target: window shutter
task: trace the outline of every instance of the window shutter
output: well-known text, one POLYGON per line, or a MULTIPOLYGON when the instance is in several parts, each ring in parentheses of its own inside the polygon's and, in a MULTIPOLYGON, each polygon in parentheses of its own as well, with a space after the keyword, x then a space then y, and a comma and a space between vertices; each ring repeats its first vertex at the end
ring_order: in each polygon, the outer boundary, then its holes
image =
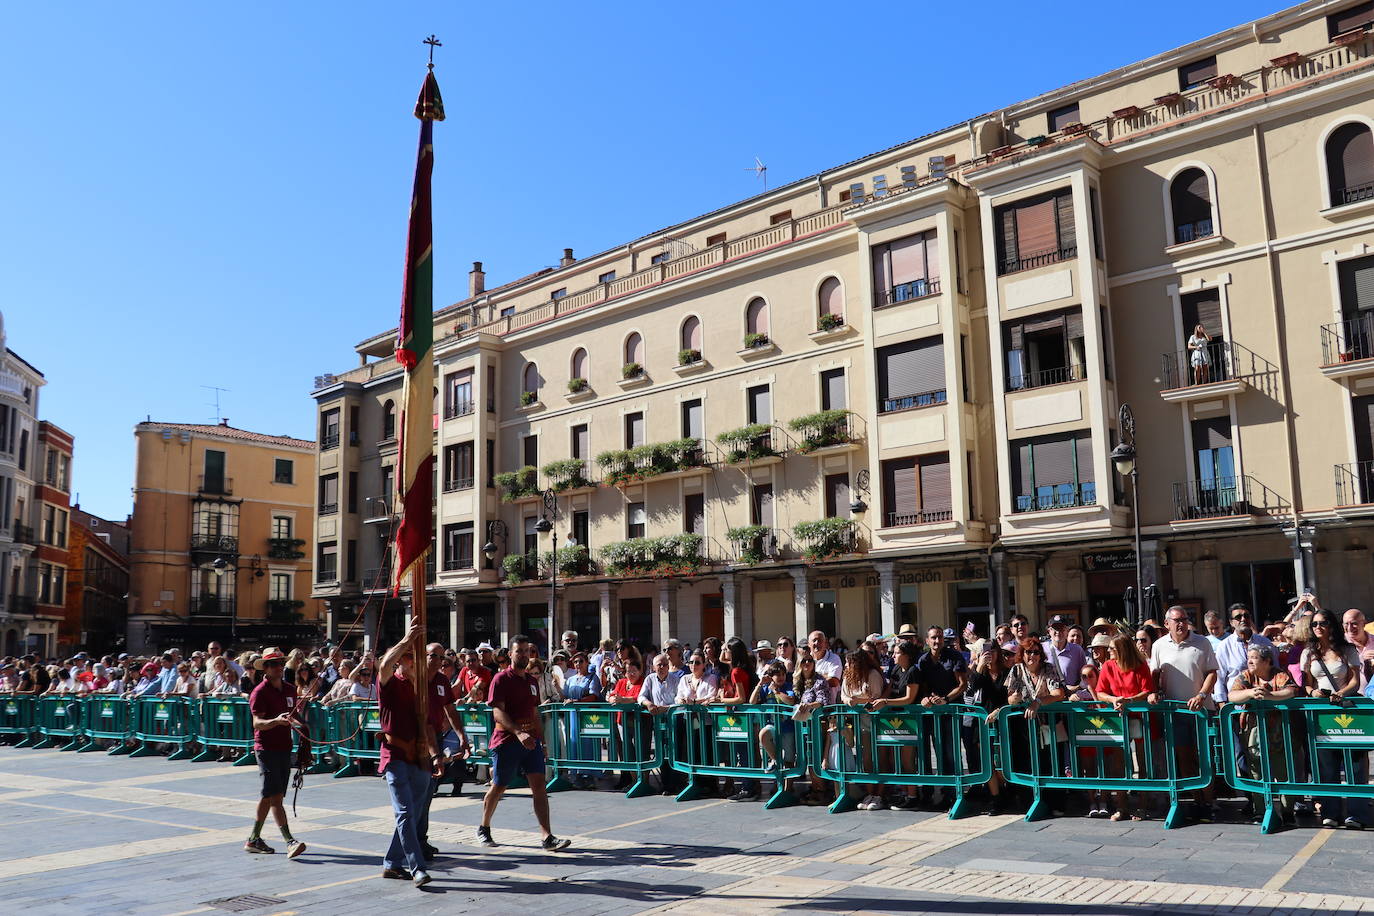
POLYGON ((1076 247, 1076 227, 1074 216, 1072 192, 1067 190, 1058 193, 1055 197, 1056 218, 1058 230, 1058 237, 1054 247, 1058 249, 1068 249, 1076 247))
POLYGON ((922 457, 919 470, 921 494, 921 510, 927 513, 952 511, 952 500, 949 457, 946 455, 922 457))
POLYGON ((589 457, 590 451, 589 428, 584 424, 576 427, 574 431, 574 458, 581 459, 585 459, 589 457))
MULTIPOLYGON (((1374 459, 1374 396, 1361 396, 1353 398, 1353 409, 1357 460, 1364 461, 1374 459)), ((1361 474, 1362 478, 1368 475, 1361 474)))
POLYGON ((849 485, 849 479, 847 474, 833 474, 825 476, 826 503, 825 510, 828 517, 850 518, 851 514, 849 506, 851 501, 849 485))
POLYGON ((943 340, 940 336, 884 348, 878 350, 880 396, 884 399, 907 396, 942 390, 946 388, 943 340))
POLYGON ((1065 331, 1065 315, 1061 313, 1054 314, 1026 320, 1023 325, 1024 333, 1028 335, 1048 331, 1065 331))
POLYGON ((1374 183, 1374 138, 1368 128, 1356 124, 1345 143, 1342 153, 1342 165, 1346 188, 1356 188, 1374 183))
POLYGON ((701 322, 694 316, 690 316, 683 322, 681 337, 681 348, 701 351, 701 322))
POLYGON ((523 390, 527 392, 537 392, 538 388, 538 372, 535 364, 531 363, 525 367, 523 378, 523 390))
POLYGON ((887 291, 893 287, 888 245, 884 244, 872 248, 872 262, 874 289, 880 293, 887 291))
POLYGON ((774 522, 772 486, 767 484, 754 485, 752 492, 753 513, 756 524, 771 528, 774 522))
POLYGON ((638 363, 643 364, 643 338, 637 333, 633 333, 627 338, 625 355, 627 363, 638 363))
POLYGON ((1076 339, 1084 337, 1083 318, 1081 311, 1070 311, 1065 317, 1066 335, 1067 339, 1076 339))
POLYGON ((937 234, 933 231, 924 233, 925 245, 925 263, 927 279, 934 281, 939 279, 940 275, 937 234))
POLYGON ((1059 132, 1069 125, 1080 121, 1079 107, 1078 103, 1074 103, 1048 112, 1048 127, 1050 133, 1059 132))
POLYGON ((999 214, 999 234, 1000 260, 1003 265, 1010 265, 1019 259, 1017 223, 1017 209, 1010 206, 1002 209, 999 214))
POLYGON ((1374 309, 1374 256, 1338 262, 1343 308, 1347 318, 1356 317, 1356 312, 1374 309))
POLYGON ((1086 433, 1075 439, 1075 448, 1079 483, 1089 483, 1094 482, 1093 441, 1091 435, 1086 433))
POLYGON ((1367 2, 1358 4, 1352 7, 1329 16, 1328 21, 1329 37, 1333 38, 1341 34, 1360 28, 1364 28, 1374 20, 1374 3, 1367 2))
POLYGON ((1041 487, 1074 482, 1074 439, 1067 437, 1062 438, 1044 439, 1033 441, 1033 452, 1035 485, 1041 487))
POLYGON ((1033 488, 1033 477, 1031 463, 1031 442, 1023 441, 1015 445, 1013 472, 1013 496, 1029 496, 1033 488))
POLYGON ((1007 347, 1008 350, 1020 350, 1024 349, 1024 327, 1022 323, 1018 322, 1006 325, 1007 347))
POLYGON ((926 275, 925 271, 924 256, 925 248, 923 236, 918 235, 897 240, 890 244, 891 268, 891 287, 924 279, 926 275))
POLYGON ((915 458, 908 458, 884 462, 883 467, 887 514, 901 516, 914 514, 919 511, 918 494, 918 480, 915 458))
POLYGON ((587 354, 585 349, 579 348, 574 352, 572 364, 572 377, 577 378, 586 378, 586 372, 587 354))
POLYGON ((686 520, 686 532, 701 535, 705 535, 705 519, 704 494, 686 494, 685 499, 684 515, 686 520))
POLYGON ((1040 197, 1016 206, 1016 251, 1019 259, 1026 259, 1054 251, 1058 248, 1055 223, 1055 205, 1053 197, 1040 197))
POLYGON ((824 388, 823 396, 825 401, 824 409, 845 409, 847 405, 844 370, 829 370, 821 375, 824 388))
POLYGON ((838 279, 832 277, 825 280, 820 289, 819 300, 819 311, 821 315, 831 315, 842 316, 844 312, 842 288, 838 279))
POLYGON ((771 393, 767 385, 750 388, 748 393, 749 423, 772 423, 771 406, 771 393))
POLYGON ((1199 169, 1187 169, 1174 178, 1170 188, 1174 225, 1179 226, 1211 219, 1210 191, 1205 173, 1199 169))
POLYGON ((1181 302, 1184 321, 1184 338, 1191 337, 1197 324, 1202 324, 1209 336, 1219 339, 1222 335, 1222 329, 1219 290, 1214 288, 1186 295, 1181 302))
POLYGON ((1230 417, 1219 417, 1193 421, 1193 450, 1226 448, 1232 446, 1230 417))

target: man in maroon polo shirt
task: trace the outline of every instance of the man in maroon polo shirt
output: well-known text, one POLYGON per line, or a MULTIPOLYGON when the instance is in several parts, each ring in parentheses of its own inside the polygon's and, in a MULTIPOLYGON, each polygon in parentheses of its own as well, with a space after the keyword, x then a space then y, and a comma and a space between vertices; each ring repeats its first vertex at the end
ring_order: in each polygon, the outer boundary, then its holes
POLYGON ((491 848, 497 845, 491 835, 490 824, 504 791, 519 773, 526 775, 531 792, 535 816, 543 833, 542 848, 551 851, 562 850, 570 845, 570 840, 553 836, 550 827, 549 805, 545 785, 545 757, 541 720, 538 710, 538 680, 528 671, 534 646, 528 636, 518 635, 510 639, 511 667, 498 673, 491 682, 488 701, 496 724, 490 739, 491 765, 491 786, 484 798, 482 820, 477 832, 478 843, 491 848))
MULTIPOLYGON (((428 722, 433 732, 434 748, 439 749, 443 747, 442 737, 452 728, 457 734, 459 739, 458 757, 462 756, 466 750, 467 740, 464 728, 455 707, 454 686, 440 668, 445 657, 444 647, 438 643, 430 643, 426 648, 428 663, 430 667, 429 691, 426 710, 428 722)), ((438 781, 437 776, 424 800, 424 810, 417 823, 417 834, 425 859, 429 861, 437 857, 439 850, 428 842, 429 811, 438 781)))
POLYGON ((416 657, 423 635, 417 620, 412 618, 403 639, 385 653, 378 666, 380 721, 382 740, 379 769, 387 782, 395 817, 395 827, 388 850, 384 856, 382 878, 409 879, 419 888, 433 880, 425 868, 425 857, 418 838, 419 827, 430 797, 436 756, 432 728, 421 729, 417 714, 416 657))
MULTIPOLYGON (((288 858, 294 859, 306 850, 306 845, 292 836, 283 803, 291 772, 292 734, 291 723, 296 710, 296 688, 283 680, 286 657, 277 647, 267 649, 255 663, 255 668, 264 672, 265 678, 251 693, 249 703, 255 735, 254 750, 262 782, 261 793, 251 834, 244 846, 246 853, 271 854, 276 852, 262 840, 260 834, 269 809, 287 844, 288 858)), ((302 755, 308 759, 308 746, 302 736, 302 755)))

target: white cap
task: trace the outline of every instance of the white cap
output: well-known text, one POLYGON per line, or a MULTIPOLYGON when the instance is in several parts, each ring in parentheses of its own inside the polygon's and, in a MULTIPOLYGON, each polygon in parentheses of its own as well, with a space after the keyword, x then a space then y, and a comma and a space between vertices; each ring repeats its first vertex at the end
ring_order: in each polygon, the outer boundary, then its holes
POLYGON ((757 642, 755 648, 756 650, 765 649, 773 649, 773 645, 769 640, 764 639, 757 642))
POLYGON ((491 643, 487 642, 483 642, 477 647, 477 651, 487 650, 490 651, 494 651, 494 648, 491 643))

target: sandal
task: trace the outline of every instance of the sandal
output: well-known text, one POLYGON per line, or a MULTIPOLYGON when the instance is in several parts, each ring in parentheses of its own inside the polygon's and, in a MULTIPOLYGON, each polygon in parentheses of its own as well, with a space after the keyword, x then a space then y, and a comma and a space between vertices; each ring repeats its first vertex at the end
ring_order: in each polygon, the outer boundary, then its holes
POLYGON ((1128 816, 1126 812, 1122 810, 1118 810, 1110 815, 1110 821, 1119 822, 1126 820, 1128 816))

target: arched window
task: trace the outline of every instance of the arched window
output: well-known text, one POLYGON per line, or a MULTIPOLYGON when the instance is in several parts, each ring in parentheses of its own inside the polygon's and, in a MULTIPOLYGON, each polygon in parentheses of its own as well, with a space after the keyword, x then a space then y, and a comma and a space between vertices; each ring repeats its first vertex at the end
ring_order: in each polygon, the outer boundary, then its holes
POLYGON ((570 365, 570 378, 575 379, 581 379, 585 380, 587 377, 587 363, 588 359, 587 352, 584 347, 575 349, 572 355, 570 365))
POLYGON ((842 319, 844 312, 843 291, 840 281, 834 277, 830 277, 822 282, 818 294, 818 314, 821 320, 825 320, 825 316, 833 316, 842 319))
POLYGON ((528 394, 538 394, 540 380, 536 363, 530 362, 525 366, 522 377, 522 392, 528 394))
POLYGON ((644 345, 642 337, 638 332, 632 332, 626 337, 624 345, 624 361, 625 365, 636 364, 643 366, 644 360, 644 345))
POLYGON ((1173 178, 1170 184, 1170 201, 1173 224, 1173 244, 1181 244, 1215 235, 1215 226, 1208 177, 1202 169, 1193 167, 1185 169, 1173 178))
POLYGON ((769 332, 769 324, 768 305, 762 297, 756 297, 748 303, 746 311, 746 335, 761 335, 766 339, 769 332))
POLYGON ((393 401, 387 400, 383 406, 382 440, 390 440, 395 438, 396 432, 396 409, 393 401))
POLYGON ((700 319, 693 315, 686 318, 682 323, 680 331, 680 349, 684 351, 693 351, 699 355, 703 349, 703 338, 702 325, 700 319))
POLYGON ((1374 136, 1367 125, 1357 122, 1342 125, 1331 133, 1327 139, 1325 149, 1329 190, 1330 206, 1334 207, 1374 198, 1374 136))

